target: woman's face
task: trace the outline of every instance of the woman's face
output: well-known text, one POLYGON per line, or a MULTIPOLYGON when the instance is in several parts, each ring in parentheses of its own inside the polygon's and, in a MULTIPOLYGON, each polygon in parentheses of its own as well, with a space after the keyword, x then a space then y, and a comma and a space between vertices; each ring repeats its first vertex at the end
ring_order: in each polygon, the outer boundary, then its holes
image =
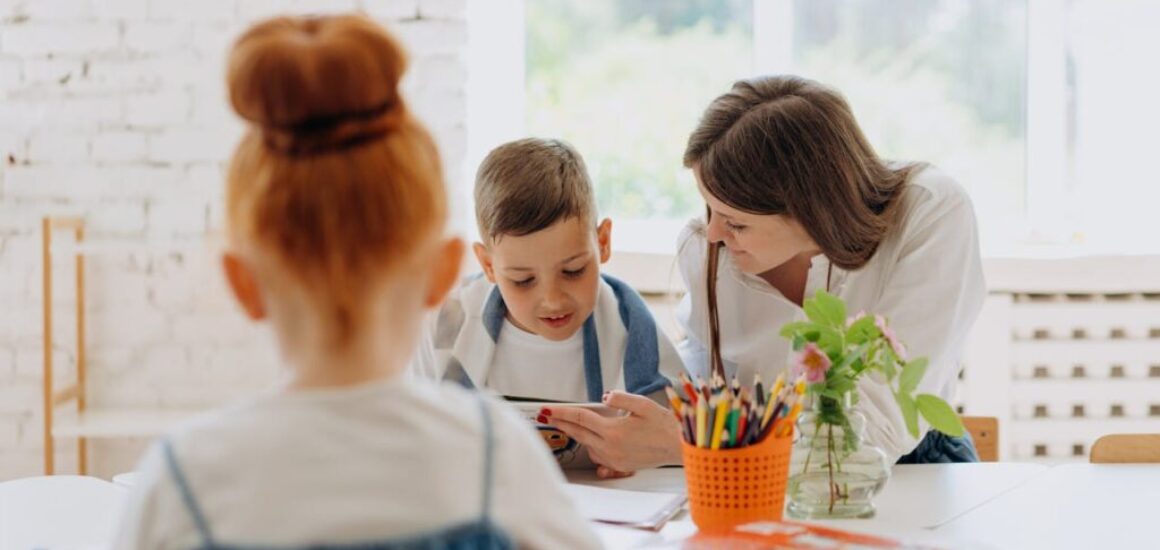
POLYGON ((727 205, 709 193, 701 183, 698 175, 698 188, 711 213, 707 227, 707 237, 709 241, 722 243, 728 250, 737 268, 746 273, 757 275, 780 266, 796 256, 808 253, 812 255, 820 252, 819 248, 809 236, 801 224, 785 215, 759 215, 742 212, 727 205))

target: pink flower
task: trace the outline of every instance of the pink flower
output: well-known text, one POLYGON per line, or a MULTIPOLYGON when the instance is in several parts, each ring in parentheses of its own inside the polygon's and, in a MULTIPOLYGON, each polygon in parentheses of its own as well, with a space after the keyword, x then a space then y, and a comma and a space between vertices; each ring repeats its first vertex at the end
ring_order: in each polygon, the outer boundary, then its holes
POLYGON ((902 361, 907 361, 907 351, 905 347, 897 337, 894 331, 888 327, 885 317, 876 314, 875 319, 875 324, 887 341, 897 358, 902 361))
POLYGON ((794 369, 796 375, 800 375, 804 373, 808 383, 819 383, 824 381, 826 372, 831 368, 832 364, 831 360, 821 349, 817 344, 812 342, 806 344, 798 356, 794 369))

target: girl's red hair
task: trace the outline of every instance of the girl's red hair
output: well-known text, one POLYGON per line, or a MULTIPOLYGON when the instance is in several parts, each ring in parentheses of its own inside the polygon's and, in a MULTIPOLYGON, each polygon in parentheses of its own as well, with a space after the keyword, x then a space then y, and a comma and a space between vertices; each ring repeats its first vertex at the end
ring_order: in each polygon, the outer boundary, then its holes
POLYGON ((385 272, 406 262, 418 245, 442 229, 447 209, 439 156, 429 133, 409 112, 399 92, 399 81, 406 67, 405 55, 397 40, 374 22, 359 16, 276 18, 255 25, 237 41, 229 58, 228 83, 232 108, 250 124, 232 159, 228 177, 227 215, 232 237, 271 252, 289 272, 310 289, 333 318, 338 340, 349 338, 362 313, 359 305, 385 272))

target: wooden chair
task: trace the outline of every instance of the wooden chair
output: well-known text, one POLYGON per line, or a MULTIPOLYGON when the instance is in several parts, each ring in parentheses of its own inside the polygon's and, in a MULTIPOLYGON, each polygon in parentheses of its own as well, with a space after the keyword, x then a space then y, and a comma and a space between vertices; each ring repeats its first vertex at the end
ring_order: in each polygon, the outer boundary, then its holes
POLYGON ((970 416, 963 416, 961 419, 967 431, 974 441, 981 462, 998 462, 999 436, 998 418, 994 417, 970 416))
POLYGON ((1160 434, 1111 434, 1100 437, 1091 447, 1090 458, 1090 463, 1160 463, 1160 434))

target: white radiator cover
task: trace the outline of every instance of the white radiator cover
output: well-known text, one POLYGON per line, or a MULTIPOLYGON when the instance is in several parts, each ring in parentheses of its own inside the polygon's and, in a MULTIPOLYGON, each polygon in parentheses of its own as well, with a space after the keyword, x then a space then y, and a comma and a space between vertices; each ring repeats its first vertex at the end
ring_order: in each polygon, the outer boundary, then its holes
MULTIPOLYGON (((989 295, 969 337, 956 405, 963 414, 998 417, 1000 426, 1000 460, 1055 462, 1086 461, 1092 443, 1103 434, 1129 432, 1160 432, 1160 256, 1095 256, 1078 258, 1026 259, 991 258, 983 260, 989 295)), ((661 326, 677 339, 682 337, 673 309, 682 290, 680 278, 672 268, 672 256, 655 254, 618 254, 608 269, 643 291, 661 326)))
POLYGON ((958 403, 964 414, 994 416, 1000 419, 1001 460, 1049 462, 1086 461, 1093 442, 1103 434, 1129 432, 1160 432, 1160 258, 1123 256, 1036 260, 989 260, 986 267, 990 293, 969 340, 958 403))

